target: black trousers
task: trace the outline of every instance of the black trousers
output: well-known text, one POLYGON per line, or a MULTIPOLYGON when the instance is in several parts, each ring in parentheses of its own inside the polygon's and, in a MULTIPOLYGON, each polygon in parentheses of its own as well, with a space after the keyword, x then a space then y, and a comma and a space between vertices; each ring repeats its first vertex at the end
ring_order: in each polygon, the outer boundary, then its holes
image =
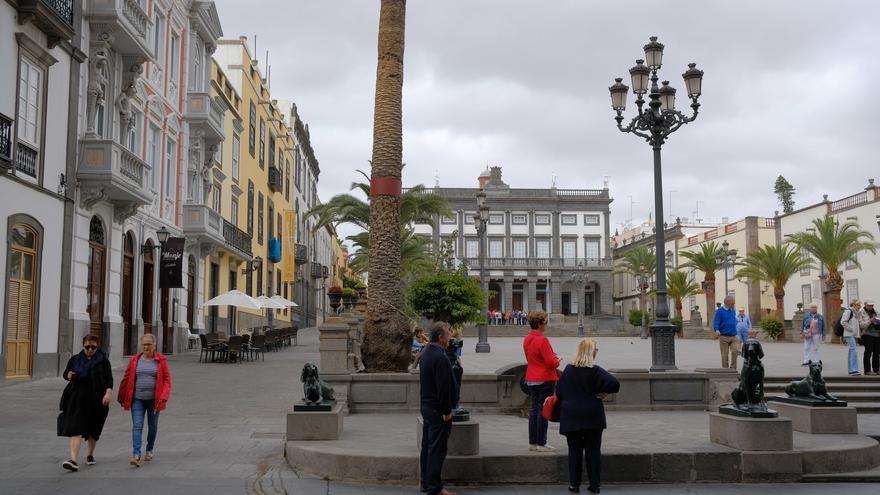
POLYGON ((443 421, 440 413, 430 408, 422 406, 421 411, 423 423, 420 459, 421 476, 420 480, 421 488, 426 490, 429 495, 436 495, 444 488, 441 478, 442 469, 447 453, 447 443, 453 423, 443 421))
POLYGON ((866 373, 870 371, 876 372, 880 372, 880 338, 868 335, 863 335, 860 337, 865 348, 863 359, 863 368, 866 373))
POLYGON ((584 460, 586 460, 589 487, 600 487, 601 451, 601 442, 603 429, 589 429, 566 433, 568 448, 569 478, 569 485, 573 487, 579 487, 582 479, 584 460))

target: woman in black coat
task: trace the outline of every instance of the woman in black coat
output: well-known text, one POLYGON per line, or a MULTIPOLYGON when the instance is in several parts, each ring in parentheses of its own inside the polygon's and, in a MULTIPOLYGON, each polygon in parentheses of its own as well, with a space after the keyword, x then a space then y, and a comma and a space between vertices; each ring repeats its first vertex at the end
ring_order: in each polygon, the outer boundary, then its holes
POLYGON ((618 380, 611 374, 602 368, 593 364, 598 351, 597 342, 593 339, 583 339, 578 343, 577 350, 572 363, 566 366, 557 385, 556 395, 560 405, 560 433, 566 436, 568 447, 569 471, 569 492, 579 492, 585 454, 589 486, 588 490, 594 493, 600 493, 600 483, 601 437, 606 424, 603 400, 607 394, 617 393, 620 386, 618 380))
POLYGON ((94 451, 108 414, 113 384, 111 368, 108 358, 98 347, 98 337, 88 334, 83 340, 83 350, 70 358, 63 374, 64 379, 69 382, 62 395, 59 407, 62 411, 58 418, 58 435, 69 437, 70 458, 61 465, 71 471, 77 471, 79 467, 77 460, 83 437, 88 440, 87 464, 91 465, 95 464, 94 451))

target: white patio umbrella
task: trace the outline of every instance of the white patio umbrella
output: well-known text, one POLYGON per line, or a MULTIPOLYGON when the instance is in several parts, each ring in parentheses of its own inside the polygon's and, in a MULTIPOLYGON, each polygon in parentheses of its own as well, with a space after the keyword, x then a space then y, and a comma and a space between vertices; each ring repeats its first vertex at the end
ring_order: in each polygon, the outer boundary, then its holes
POLYGON ((294 302, 289 300, 277 294, 269 298, 272 300, 285 305, 285 307, 294 307, 299 306, 294 302))
POLYGON ((203 306, 233 306, 257 309, 262 309, 264 306, 260 301, 238 290, 233 290, 217 296, 205 302, 203 306))
POLYGON ((255 299, 262 305, 259 307, 266 309, 287 309, 288 305, 277 300, 273 296, 273 298, 266 297, 265 295, 261 295, 255 299))

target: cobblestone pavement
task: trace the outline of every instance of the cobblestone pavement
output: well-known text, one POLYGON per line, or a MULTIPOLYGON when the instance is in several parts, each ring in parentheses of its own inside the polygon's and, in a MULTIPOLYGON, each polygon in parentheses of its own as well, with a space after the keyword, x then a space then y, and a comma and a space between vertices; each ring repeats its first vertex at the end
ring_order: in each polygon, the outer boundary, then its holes
MULTIPOLYGON (((302 477, 288 467, 281 452, 285 415, 293 401, 302 397, 298 373, 304 363, 318 360, 316 329, 301 330, 298 346, 267 354, 264 361, 239 364, 199 363, 196 352, 169 357, 174 383, 172 397, 167 410, 162 413, 155 459, 137 469, 126 463, 131 450, 130 416, 114 403, 96 452, 97 466, 84 465, 85 449, 81 454, 81 470, 76 473, 66 473, 59 464, 67 458, 67 439, 55 436, 55 416, 64 381, 58 378, 3 384, 0 391, 0 494, 107 494, 204 493, 213 495, 232 494, 379 494, 418 493, 413 487, 355 486, 302 477)), ((609 485, 609 493, 753 493, 752 487, 699 485, 653 487, 609 485)), ((565 492, 563 487, 505 487, 461 488, 461 493, 498 494, 537 494, 565 492)), ((518 347, 520 339, 510 338, 508 343, 495 338, 492 359, 510 362, 519 360, 518 347), (509 356, 500 355, 506 346, 509 356)), ((826 485, 800 485, 796 487, 773 487, 777 493, 811 493, 833 489, 826 485)), ((876 486, 847 485, 847 494, 876 493, 876 486)), ((687 355, 692 341, 679 342, 679 356, 687 355)), ((611 357, 611 343, 601 340, 603 357, 611 357)), ((113 370, 117 384, 122 375, 122 368, 113 370)), ((634 367, 623 362, 608 367, 634 367)), ((630 360, 629 354, 620 354, 623 361, 630 360)), ((618 344, 626 349, 628 341, 618 344)))

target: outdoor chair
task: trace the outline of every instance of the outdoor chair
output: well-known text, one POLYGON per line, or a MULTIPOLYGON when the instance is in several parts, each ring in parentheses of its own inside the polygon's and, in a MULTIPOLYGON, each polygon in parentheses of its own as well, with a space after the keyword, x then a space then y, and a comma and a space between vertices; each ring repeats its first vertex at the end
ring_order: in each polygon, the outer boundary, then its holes
POLYGON ((187 340, 188 346, 187 350, 193 350, 195 347, 195 343, 200 341, 199 333, 192 333, 190 329, 187 329, 187 340))
POLYGON ((264 343, 265 345, 266 335, 255 335, 251 340, 248 347, 248 351, 251 353, 252 359, 254 354, 262 354, 262 360, 265 361, 265 350, 264 343))
POLYGON ((284 345, 285 341, 284 332, 287 329, 275 329, 275 346, 276 350, 281 349, 284 345))
POLYGON ((214 358, 218 352, 222 352, 222 349, 219 343, 210 341, 207 334, 200 334, 199 337, 201 345, 200 355, 199 358, 199 362, 203 361, 202 360, 202 355, 204 355, 205 362, 207 362, 209 352, 210 353, 212 362, 216 359, 214 358))
POLYGON ((292 337, 292 342, 295 347, 297 344, 297 342, 298 326, 294 326, 292 327, 291 328, 291 332, 290 336, 292 337))
POLYGON ((245 356, 251 357, 250 356, 250 349, 251 335, 247 334, 244 334, 240 337, 242 337, 242 350, 245 356))
POLYGON ((263 347, 266 351, 270 351, 275 349, 275 344, 276 330, 266 330, 264 336, 265 338, 263 347))
POLYGON ((226 351, 229 360, 234 356, 239 364, 242 360, 242 337, 237 335, 229 337, 228 345, 226 351))

